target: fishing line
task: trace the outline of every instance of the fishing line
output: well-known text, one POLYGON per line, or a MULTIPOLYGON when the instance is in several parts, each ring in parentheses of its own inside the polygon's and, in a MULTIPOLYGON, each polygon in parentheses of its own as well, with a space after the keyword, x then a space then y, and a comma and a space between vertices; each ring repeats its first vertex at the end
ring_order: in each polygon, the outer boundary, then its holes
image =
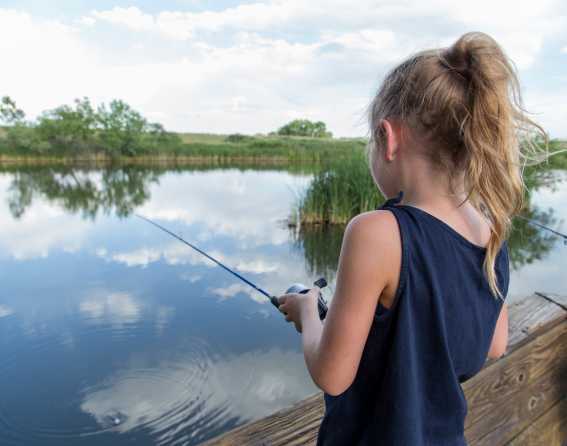
MULTIPOLYGON (((134 214, 138 217, 167 233, 188 246, 194 249, 208 258, 224 269, 249 285, 268 298, 273 305, 277 308, 279 308, 280 304, 277 297, 270 294, 266 291, 219 261, 194 245, 190 243, 178 235, 159 224, 146 217, 136 214, 134 214)), ((320 320, 324 319, 328 310, 327 304, 319 290, 318 303, 318 309, 320 320)), ((294 293, 299 293, 303 294, 308 292, 309 288, 302 284, 297 283, 288 288, 285 294, 294 293)), ((320 278, 313 284, 321 289, 328 285, 324 278, 320 278)))
MULTIPOLYGON (((269 293, 243 276, 208 254, 196 246, 190 243, 177 234, 148 218, 138 214, 134 214, 139 218, 147 222, 170 235, 203 255, 256 290, 269 299, 272 304, 278 309, 280 305, 277 297, 269 293)), ((321 291, 318 292, 318 310, 320 319, 323 320, 326 316, 328 309, 327 303, 323 297, 321 291)), ((517 216, 526 220, 563 238, 567 246, 567 235, 522 216, 518 215, 517 216)), ((302 284, 296 283, 287 289, 285 294, 294 293, 307 293, 310 289, 302 284)), ((327 285, 327 281, 323 277, 314 282, 314 285, 322 289, 327 285)))
POLYGON ((246 283, 251 286, 258 291, 268 298, 276 307, 280 307, 276 297, 271 295, 267 292, 244 277, 226 266, 219 261, 184 239, 166 228, 155 222, 141 215, 135 214, 138 217, 142 219, 174 237, 183 243, 189 246, 205 256, 220 266, 246 283))
POLYGON ((516 215, 516 216, 536 225, 553 233, 558 236, 563 238, 564 244, 567 245, 567 235, 564 234, 546 226, 535 221, 520 215, 516 215))

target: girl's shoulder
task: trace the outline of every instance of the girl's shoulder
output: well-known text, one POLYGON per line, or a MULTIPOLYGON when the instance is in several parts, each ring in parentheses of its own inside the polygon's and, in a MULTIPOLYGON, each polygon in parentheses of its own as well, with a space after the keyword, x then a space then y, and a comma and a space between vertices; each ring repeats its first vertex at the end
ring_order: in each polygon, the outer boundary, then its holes
MULTIPOLYGON (((359 240, 357 245, 366 252, 368 256, 374 259, 378 256, 381 260, 380 274, 384 275, 385 286, 379 299, 379 303, 386 307, 391 305, 399 283, 402 265, 402 241, 399 224, 396 217, 392 211, 385 209, 379 209, 358 214, 350 220, 345 231, 345 238, 348 232, 349 239, 359 240)), ((370 258, 368 264, 374 263, 370 258)))
POLYGON ((368 243, 370 243, 376 248, 399 250, 401 253, 401 236, 398 222, 393 212, 387 209, 379 209, 361 213, 352 218, 348 223, 344 233, 355 232, 368 243))

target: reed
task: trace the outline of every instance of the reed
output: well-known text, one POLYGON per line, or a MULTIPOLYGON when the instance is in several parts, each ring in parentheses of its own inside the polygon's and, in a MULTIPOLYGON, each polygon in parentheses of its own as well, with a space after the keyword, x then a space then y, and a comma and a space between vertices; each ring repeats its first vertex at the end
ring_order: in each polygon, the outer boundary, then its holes
MULTIPOLYGON (((358 149, 350 151, 348 156, 339 158, 333 157, 322 161, 309 186, 298 198, 295 203, 288 221, 290 226, 298 225, 331 224, 344 224, 357 214, 373 210, 382 204, 385 199, 382 195, 372 179, 364 151, 358 149)), ((567 144, 560 140, 551 140, 549 144, 549 153, 554 154, 545 161, 537 164, 527 166, 524 170, 524 178, 527 189, 527 195, 533 189, 544 183, 550 177, 553 169, 567 169, 567 144)))
POLYGON ((353 150, 349 157, 323 162, 321 168, 316 172, 313 180, 305 192, 298 199, 293 209, 293 215, 300 215, 300 224, 346 224, 354 215, 377 208, 384 199, 372 179, 363 150, 353 150))
MULTIPOLYGON (((55 159, 70 161, 96 157, 110 157, 116 162, 123 162, 135 158, 140 160, 158 157, 166 157, 171 160, 192 158, 201 159, 208 157, 227 160, 250 159, 256 158, 260 161, 268 159, 280 159, 290 162, 311 162, 318 163, 323 160, 349 156, 353 150, 362 150, 365 144, 364 138, 321 138, 282 136, 191 134, 173 134, 168 140, 158 144, 148 145, 134 145, 128 153, 114 152, 103 145, 86 145, 80 149, 50 144, 42 144, 46 141, 37 140, 34 144, 21 141, 15 145, 5 138, 6 128, 0 128, 0 155, 7 161, 25 158, 28 163, 38 159, 38 164, 44 159, 55 159)), ((34 136, 34 129, 27 129, 28 134, 34 136)))

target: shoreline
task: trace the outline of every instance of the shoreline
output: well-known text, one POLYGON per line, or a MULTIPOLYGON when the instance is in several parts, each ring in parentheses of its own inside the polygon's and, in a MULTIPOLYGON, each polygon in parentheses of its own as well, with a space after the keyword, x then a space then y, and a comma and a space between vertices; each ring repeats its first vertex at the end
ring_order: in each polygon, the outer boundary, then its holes
POLYGON ((131 157, 122 156, 118 157, 110 157, 106 155, 94 155, 77 157, 37 156, 24 156, 0 155, 0 166, 4 167, 27 166, 54 165, 79 166, 84 165, 97 167, 139 165, 161 165, 166 166, 209 164, 216 164, 220 165, 236 163, 267 164, 281 165, 290 164, 317 163, 318 161, 311 158, 294 158, 278 156, 251 156, 191 155, 143 155, 131 157))

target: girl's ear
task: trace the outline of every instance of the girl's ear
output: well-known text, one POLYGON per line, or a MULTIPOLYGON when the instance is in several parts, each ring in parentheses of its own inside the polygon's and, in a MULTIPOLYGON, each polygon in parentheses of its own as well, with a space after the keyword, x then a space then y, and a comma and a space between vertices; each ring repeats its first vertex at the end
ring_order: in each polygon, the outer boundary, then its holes
POLYGON ((387 119, 380 120, 381 132, 384 136, 383 140, 384 142, 384 154, 386 161, 392 161, 396 157, 398 149, 399 142, 399 138, 398 127, 387 119))

